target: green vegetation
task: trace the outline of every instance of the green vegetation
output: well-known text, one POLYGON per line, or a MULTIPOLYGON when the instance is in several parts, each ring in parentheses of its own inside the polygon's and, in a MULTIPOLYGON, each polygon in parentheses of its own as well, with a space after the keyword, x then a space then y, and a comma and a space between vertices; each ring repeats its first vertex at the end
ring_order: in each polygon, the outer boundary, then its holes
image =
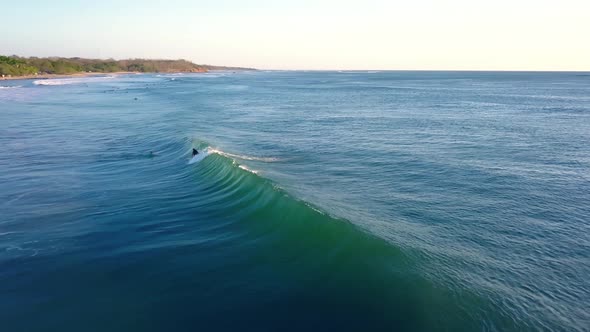
POLYGON ((25 61, 19 58, 12 57, 0 56, 0 75, 7 75, 18 76, 31 75, 37 73, 38 69, 35 67, 30 65, 25 61))
POLYGON ((42 58, 34 57, 26 58, 15 56, 0 56, 0 75, 9 76, 18 76, 52 74, 64 75, 85 72, 111 73, 117 72, 205 72, 209 70, 230 69, 246 69, 242 68, 224 67, 204 65, 198 65, 186 60, 153 60, 139 59, 117 60, 110 59, 106 60, 96 59, 72 58, 60 58, 56 57, 46 58, 42 58))

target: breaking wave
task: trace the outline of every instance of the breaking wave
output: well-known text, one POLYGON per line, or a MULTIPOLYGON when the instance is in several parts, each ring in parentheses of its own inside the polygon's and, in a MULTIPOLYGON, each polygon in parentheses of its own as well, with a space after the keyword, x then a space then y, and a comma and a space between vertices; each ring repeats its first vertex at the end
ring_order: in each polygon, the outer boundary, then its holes
POLYGON ((102 76, 100 77, 92 77, 70 78, 46 79, 36 80, 32 83, 36 85, 49 86, 71 85, 74 84, 85 84, 89 83, 100 82, 118 77, 116 76, 102 76))

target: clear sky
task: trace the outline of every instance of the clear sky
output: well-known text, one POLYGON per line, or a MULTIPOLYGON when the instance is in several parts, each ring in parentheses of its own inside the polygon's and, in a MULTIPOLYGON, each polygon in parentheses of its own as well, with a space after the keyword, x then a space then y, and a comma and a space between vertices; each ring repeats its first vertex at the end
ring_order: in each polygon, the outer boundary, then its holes
POLYGON ((73 56, 107 58, 184 58, 199 63, 275 69, 446 69, 469 70, 590 70, 590 0, 445 0, 388 0, 340 1, 332 0, 254 0, 250 1, 224 0, 206 1, 192 0, 100 0, 96 1, 52 0, 0 0, 0 54, 31 56, 73 56))

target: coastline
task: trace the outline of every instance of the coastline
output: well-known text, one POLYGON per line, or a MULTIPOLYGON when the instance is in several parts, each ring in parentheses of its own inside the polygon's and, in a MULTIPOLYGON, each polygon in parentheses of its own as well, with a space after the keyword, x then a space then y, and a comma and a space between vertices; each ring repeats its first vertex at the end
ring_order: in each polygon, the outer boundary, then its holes
POLYGON ((256 70, 252 68, 230 67, 206 65, 199 65, 183 59, 176 60, 148 59, 129 59, 119 60, 109 59, 105 60, 97 59, 51 57, 47 58, 30 57, 26 58, 15 56, 6 56, 0 55, 0 81, 17 80, 30 80, 87 77, 110 75, 141 74, 172 73, 205 73, 211 70, 256 70))
MULTIPOLYGON (((149 74, 164 73, 168 74, 185 73, 206 73, 211 71, 224 70, 228 69, 214 69, 212 70, 206 70, 184 71, 160 72, 143 72, 129 71, 107 72, 88 72, 90 73, 83 72, 71 74, 50 74, 32 75, 18 76, 4 77, 0 77, 0 81, 17 80, 51 79, 69 78, 82 77, 92 77, 96 76, 98 77, 108 75, 114 75, 137 74, 149 74)), ((232 70, 238 70, 242 71, 247 70, 256 70, 254 69, 247 69, 237 68, 232 70)))
POLYGON ((62 78, 85 77, 101 76, 110 75, 133 74, 141 74, 138 72, 113 72, 105 73, 94 72, 90 73, 85 73, 63 74, 50 74, 32 75, 18 76, 4 77, 0 77, 0 81, 5 80, 22 80, 43 79, 57 79, 62 78))

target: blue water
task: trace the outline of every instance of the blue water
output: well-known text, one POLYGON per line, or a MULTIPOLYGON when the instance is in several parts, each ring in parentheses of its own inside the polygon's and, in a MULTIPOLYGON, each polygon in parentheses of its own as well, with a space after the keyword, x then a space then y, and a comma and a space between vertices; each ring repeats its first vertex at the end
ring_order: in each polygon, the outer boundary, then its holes
POLYGON ((438 72, 253 72, 175 75, 141 75, 30 81, 0 81, 0 320, 3 331, 460 331, 590 331, 590 74, 584 73, 438 72), (202 153, 191 162, 190 151, 195 146, 202 153))

